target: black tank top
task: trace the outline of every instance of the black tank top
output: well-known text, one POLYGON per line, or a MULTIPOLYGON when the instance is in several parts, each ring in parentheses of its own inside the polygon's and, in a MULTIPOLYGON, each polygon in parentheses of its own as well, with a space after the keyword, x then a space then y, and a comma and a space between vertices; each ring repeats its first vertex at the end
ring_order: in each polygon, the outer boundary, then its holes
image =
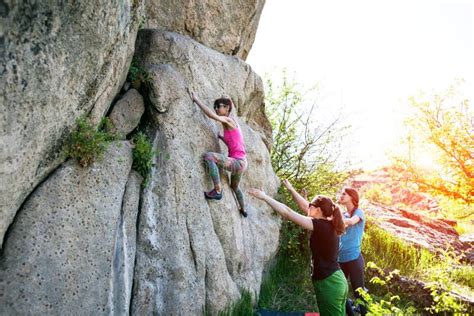
POLYGON ((323 219, 317 219, 313 218, 313 230, 310 239, 310 246, 312 253, 312 280, 322 280, 329 276, 340 268, 337 260, 338 256, 340 239, 337 235, 333 227, 331 222, 323 219))

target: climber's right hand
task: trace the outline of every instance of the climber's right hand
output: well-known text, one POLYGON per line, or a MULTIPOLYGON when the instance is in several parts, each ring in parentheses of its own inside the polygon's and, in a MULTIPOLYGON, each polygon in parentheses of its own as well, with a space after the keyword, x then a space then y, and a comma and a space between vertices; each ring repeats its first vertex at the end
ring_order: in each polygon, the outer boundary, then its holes
POLYGON ((193 92, 191 92, 191 96, 193 101, 196 102, 198 101, 198 99, 195 93, 193 92))
POLYGON ((283 184, 288 190, 292 190, 293 188, 293 187, 289 181, 288 179, 284 179, 282 183, 283 183, 283 184))
POLYGON ((254 188, 250 188, 248 191, 248 192, 250 195, 255 197, 259 199, 263 199, 268 196, 266 194, 263 190, 261 190, 254 188))

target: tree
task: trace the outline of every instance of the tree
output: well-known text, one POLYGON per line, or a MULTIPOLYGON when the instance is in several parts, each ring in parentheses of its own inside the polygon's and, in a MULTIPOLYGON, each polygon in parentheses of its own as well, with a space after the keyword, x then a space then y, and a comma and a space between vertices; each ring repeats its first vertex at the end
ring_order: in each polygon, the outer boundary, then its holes
MULTIPOLYGON (((294 80, 289 81, 284 71, 280 85, 275 85, 270 79, 266 80, 266 113, 272 125, 273 141, 271 156, 273 168, 280 179, 289 179, 295 188, 300 191, 304 188, 311 195, 307 198, 312 199, 312 194, 322 194, 333 196, 349 176, 348 172, 335 169, 341 153, 341 142, 347 127, 342 125, 342 119, 340 115, 333 119, 327 119, 327 115, 317 109, 319 87, 302 92, 294 80), (311 96, 312 102, 307 101, 311 96)), ((284 257, 292 261, 304 260, 308 261, 311 257, 306 244, 308 239, 306 231, 289 221, 285 221, 281 231, 280 249, 284 257)), ((279 199, 294 210, 298 209, 287 192, 282 190, 279 199)))
POLYGON ((407 152, 403 155, 395 156, 398 178, 412 184, 417 189, 435 196, 440 196, 465 203, 468 207, 474 200, 474 117, 468 99, 462 94, 463 81, 459 80, 442 94, 427 95, 421 94, 416 97, 409 97, 409 103, 414 115, 404 123, 407 133, 404 142, 407 152), (420 165, 420 160, 428 154, 432 158, 432 168, 427 168, 420 165))
POLYGON ((333 194, 347 177, 347 172, 336 171, 336 163, 340 157, 341 151, 341 141, 348 126, 343 126, 341 115, 325 121, 321 118, 325 117, 322 112, 317 113, 317 98, 319 87, 317 86, 304 92, 299 88, 294 80, 289 80, 285 72, 283 72, 280 85, 275 85, 270 79, 266 79, 266 113, 270 120, 273 130, 273 145, 271 155, 273 168, 278 176, 282 179, 288 179, 294 183, 296 188, 307 188, 311 191, 326 194, 333 194), (308 103, 307 98, 312 95, 314 99, 308 103))

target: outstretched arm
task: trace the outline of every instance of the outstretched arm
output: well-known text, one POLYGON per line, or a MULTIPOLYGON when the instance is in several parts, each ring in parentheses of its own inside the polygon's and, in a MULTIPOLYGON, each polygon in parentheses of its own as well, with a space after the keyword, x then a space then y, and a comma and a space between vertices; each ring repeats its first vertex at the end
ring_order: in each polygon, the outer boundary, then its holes
POLYGON ((284 181, 283 179, 283 184, 288 190, 291 194, 293 199, 297 204, 299 209, 305 213, 306 214, 308 214, 309 201, 308 201, 302 196, 298 193, 287 179, 285 179, 284 181))
POLYGON ((208 107, 203 104, 194 93, 192 91, 191 95, 193 102, 197 104, 204 113, 210 118, 219 122, 231 125, 233 124, 231 119, 225 116, 219 116, 208 107))
POLYGON ((353 215, 351 218, 345 219, 344 220, 345 227, 352 226, 356 224, 361 220, 359 216, 357 215, 353 215))
POLYGON ((263 191, 256 189, 249 189, 248 193, 253 196, 264 201, 268 204, 278 213, 283 217, 291 221, 305 229, 312 231, 313 229, 313 223, 311 218, 300 214, 292 210, 284 204, 279 202, 272 198, 267 195, 263 191))

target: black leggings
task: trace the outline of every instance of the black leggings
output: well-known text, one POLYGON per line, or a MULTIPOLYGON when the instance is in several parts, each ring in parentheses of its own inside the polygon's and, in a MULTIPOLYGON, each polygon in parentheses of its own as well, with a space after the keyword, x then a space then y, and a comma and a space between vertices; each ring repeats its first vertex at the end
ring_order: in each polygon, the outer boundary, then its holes
MULTIPOLYGON (((364 289, 364 259, 361 253, 358 258, 354 260, 346 262, 339 262, 341 268, 344 273, 345 277, 350 281, 351 285, 355 298, 359 298, 362 299, 356 289, 360 288, 364 289)), ((355 315, 351 305, 347 300, 346 305, 346 313, 349 315, 355 315)), ((360 305, 361 315, 365 315, 367 311, 364 306, 360 305)))

